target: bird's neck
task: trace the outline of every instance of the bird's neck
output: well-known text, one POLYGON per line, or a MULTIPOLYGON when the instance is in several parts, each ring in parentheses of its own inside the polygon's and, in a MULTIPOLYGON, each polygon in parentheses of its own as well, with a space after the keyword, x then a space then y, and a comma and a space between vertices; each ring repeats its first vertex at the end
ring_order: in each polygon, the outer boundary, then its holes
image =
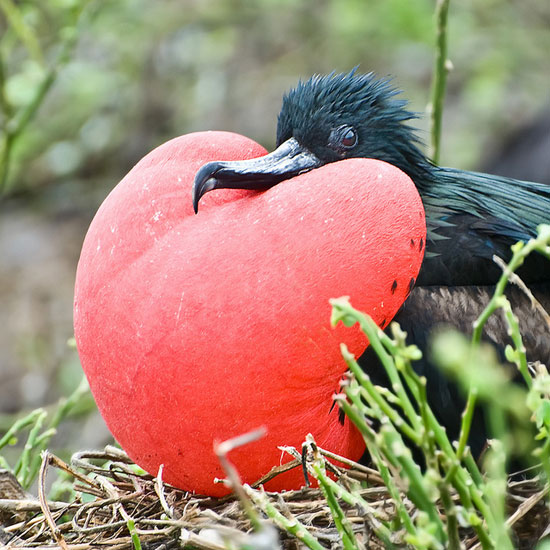
POLYGON ((414 182, 421 195, 428 191, 437 178, 436 172, 437 168, 425 155, 417 145, 419 140, 412 133, 408 133, 403 136, 388 141, 383 151, 379 152, 376 158, 379 158, 397 167, 408 175, 414 182))

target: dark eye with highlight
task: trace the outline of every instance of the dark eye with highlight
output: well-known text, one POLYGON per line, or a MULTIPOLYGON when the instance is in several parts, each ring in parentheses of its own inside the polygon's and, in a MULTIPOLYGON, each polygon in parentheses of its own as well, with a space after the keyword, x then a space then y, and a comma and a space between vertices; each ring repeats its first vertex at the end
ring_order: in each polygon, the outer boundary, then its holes
POLYGON ((357 143, 358 139, 357 134, 354 128, 350 127, 347 127, 343 129, 341 140, 341 144, 344 148, 349 149, 354 147, 357 143))
POLYGON ((358 136, 355 128, 349 125, 342 125, 332 130, 329 139, 329 146, 341 156, 345 155, 347 151, 352 149, 358 144, 358 136))

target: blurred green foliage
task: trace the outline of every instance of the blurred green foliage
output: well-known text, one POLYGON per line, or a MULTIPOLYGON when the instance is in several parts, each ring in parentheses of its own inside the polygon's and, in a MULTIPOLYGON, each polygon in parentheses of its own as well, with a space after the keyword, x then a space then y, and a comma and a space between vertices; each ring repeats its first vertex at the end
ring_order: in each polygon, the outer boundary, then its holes
MULTIPOLYGON (((262 0, 254 3, 242 0, 172 1, 119 0, 115 3, 79 0, 0 0, 0 56, 4 78, 0 87, 3 111, 0 119, 5 139, 11 112, 26 109, 49 69, 60 68, 33 121, 14 143, 9 183, 12 189, 32 191, 57 184, 57 194, 78 204, 90 198, 81 192, 97 190, 91 203, 97 202, 142 155, 168 138, 191 131, 216 128, 247 134, 271 148, 282 93, 303 76, 360 66, 361 70, 394 75, 396 84, 404 89, 415 110, 424 111, 428 97, 434 51, 434 0, 368 0, 262 0), (67 65, 58 56, 73 33, 79 39, 67 65), (21 21, 8 16, 14 7, 21 21), (82 8, 84 15, 77 27, 77 19, 82 8)), ((467 168, 473 167, 498 133, 535 115, 548 100, 547 53, 550 49, 550 6, 546 0, 527 0, 520 2, 463 0, 452 4, 449 16, 449 54, 455 68, 448 80, 448 96, 443 126, 442 163, 467 168)), ((427 141, 427 120, 418 122, 427 141)))
POLYGON ((2 38, 0 53, 0 106, 2 113, 2 131, 0 143, 0 192, 9 189, 10 173, 14 148, 18 142, 25 142, 22 138, 26 130, 56 79, 59 69, 68 61, 77 39, 77 23, 81 12, 86 2, 52 2, 51 13, 47 13, 32 4, 18 4, 10 0, 1 0, 0 7, 6 19, 6 28, 2 38), (54 15, 57 24, 52 28, 44 23, 49 21, 42 16, 54 15), (39 37, 47 28, 49 32, 43 40, 39 37))

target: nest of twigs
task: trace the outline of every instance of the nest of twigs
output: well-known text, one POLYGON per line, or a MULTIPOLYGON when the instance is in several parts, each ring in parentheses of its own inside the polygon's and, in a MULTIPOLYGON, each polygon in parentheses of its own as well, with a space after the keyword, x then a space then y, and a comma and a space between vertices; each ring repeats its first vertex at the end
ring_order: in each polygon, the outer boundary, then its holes
MULTIPOLYGON (((228 547, 271 550, 305 548, 304 544, 287 532, 269 527, 259 534, 252 534, 251 524, 239 501, 233 496, 217 499, 194 495, 164 484, 160 478, 140 473, 123 451, 108 446, 103 452, 81 452, 74 455, 70 466, 52 454, 44 453, 38 484, 38 499, 28 496, 12 479, 10 492, 5 477, 0 496, 0 544, 9 548, 85 550, 95 548, 108 548, 114 550, 134 548, 192 548, 200 550, 223 550, 228 547), (72 502, 51 502, 46 499, 46 475, 52 468, 72 477, 76 496, 72 502)), ((535 479, 509 482, 509 522, 516 534, 518 548, 533 548, 549 525, 550 519, 546 489, 542 489, 535 479)), ((323 494, 316 488, 264 494, 286 518, 294 518, 304 525, 325 548, 341 548, 340 537, 323 494)), ((390 519, 395 513, 395 508, 380 478, 374 470, 358 465, 345 474, 368 480, 368 486, 360 494, 380 514, 390 519)), ((372 530, 372 516, 365 511, 342 503, 342 507, 359 541, 370 550, 384 547, 372 530)), ((478 542, 472 530, 464 530, 462 540, 466 549, 478 548, 478 542)), ((399 532, 395 540, 399 547, 399 532)))

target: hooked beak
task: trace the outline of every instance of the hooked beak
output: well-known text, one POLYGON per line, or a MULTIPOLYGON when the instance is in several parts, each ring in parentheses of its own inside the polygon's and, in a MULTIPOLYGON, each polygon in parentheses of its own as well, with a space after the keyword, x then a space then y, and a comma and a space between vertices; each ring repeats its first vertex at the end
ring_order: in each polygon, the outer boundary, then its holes
POLYGON ((198 211, 198 204, 202 196, 211 190, 228 188, 235 189, 265 190, 284 180, 308 171, 321 165, 321 161, 312 153, 300 145, 295 138, 291 138, 279 146, 276 150, 267 155, 249 160, 235 161, 216 161, 205 164, 198 171, 195 177, 193 191, 193 207, 196 214, 198 211))

